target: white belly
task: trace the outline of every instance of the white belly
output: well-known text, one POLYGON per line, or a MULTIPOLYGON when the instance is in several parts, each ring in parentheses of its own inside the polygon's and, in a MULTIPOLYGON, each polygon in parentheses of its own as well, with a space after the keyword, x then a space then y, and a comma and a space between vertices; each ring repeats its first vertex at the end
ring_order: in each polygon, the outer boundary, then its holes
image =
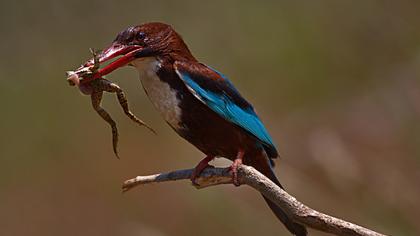
POLYGON ((141 82, 145 91, 152 103, 155 107, 160 113, 163 117, 173 128, 178 129, 180 128, 181 113, 181 109, 179 107, 180 102, 177 96, 177 92, 171 88, 168 84, 160 80, 156 73, 160 67, 160 62, 155 58, 143 58, 133 61, 132 63, 136 68, 139 72, 141 82))

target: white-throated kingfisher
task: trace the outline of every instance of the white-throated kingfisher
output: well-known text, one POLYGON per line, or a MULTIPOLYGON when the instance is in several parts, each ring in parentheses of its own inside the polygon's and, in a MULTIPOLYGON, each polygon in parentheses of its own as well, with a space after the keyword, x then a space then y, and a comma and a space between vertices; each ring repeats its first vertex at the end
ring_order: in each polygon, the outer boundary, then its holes
MULTIPOLYGON (((236 166, 241 163, 252 166, 269 178, 279 186, 282 187, 280 183, 273 172, 272 159, 277 157, 278 153, 272 139, 251 104, 244 99, 230 81, 218 71, 196 60, 180 36, 171 26, 161 23, 147 23, 135 27, 131 27, 119 33, 111 45, 99 54, 99 61, 104 62, 120 56, 119 58, 97 72, 90 80, 108 74, 114 70, 126 65, 134 66, 138 70, 143 87, 150 100, 166 121, 178 134, 203 152, 207 156, 196 166, 192 181, 204 168, 208 167, 208 162, 217 157, 224 157, 233 161, 232 170, 234 177, 234 183, 238 184, 236 176, 236 166)), ((292 221, 277 205, 264 197, 270 207, 291 233, 299 236, 308 235, 305 227, 292 221)), ((84 68, 92 65, 93 59, 85 63, 84 68)), ((87 81, 82 80, 81 84, 87 81)))

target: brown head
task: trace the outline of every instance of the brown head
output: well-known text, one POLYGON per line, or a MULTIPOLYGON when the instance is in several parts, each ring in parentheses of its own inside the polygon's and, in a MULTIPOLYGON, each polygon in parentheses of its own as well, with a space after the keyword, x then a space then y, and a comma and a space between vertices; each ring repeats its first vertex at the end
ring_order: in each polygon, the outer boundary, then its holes
POLYGON ((123 56, 127 57, 127 65, 132 60, 144 57, 171 56, 169 57, 178 58, 191 59, 195 60, 191 53, 179 34, 169 25, 162 23, 155 22, 151 23, 147 23, 133 27, 130 27, 119 33, 110 46, 102 51, 99 55, 99 62, 104 62, 109 60, 118 56, 123 56))

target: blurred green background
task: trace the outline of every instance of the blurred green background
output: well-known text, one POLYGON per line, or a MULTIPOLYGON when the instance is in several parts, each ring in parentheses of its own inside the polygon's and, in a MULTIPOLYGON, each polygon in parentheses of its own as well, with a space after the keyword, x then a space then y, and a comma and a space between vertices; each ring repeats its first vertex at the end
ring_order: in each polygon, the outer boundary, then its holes
MULTIPOLYGON (((158 131, 158 137, 136 125, 124 116, 113 95, 107 95, 103 104, 119 124, 121 161, 112 154, 110 129, 91 108, 89 99, 67 84, 64 72, 77 67, 89 57, 88 47, 102 48, 112 41, 118 32, 129 26, 151 21, 161 21, 172 25, 183 37, 197 58, 228 75, 244 96, 252 102, 278 145, 282 158, 277 164, 276 172, 289 192, 311 207, 391 235, 420 235, 420 81, 420 1, 338 1, 332 0, 310 1, 106 1, 42 1, 1 1, 0 6, 0 99, 1 103, 0 130, 0 235, 121 235, 125 236, 208 235, 288 235, 256 192, 246 187, 220 186, 198 191, 185 182, 148 186, 121 195, 121 181, 137 175, 193 167, 204 155, 177 136, 163 121, 149 102, 142 89, 134 69, 123 68, 108 76, 126 91, 133 111, 158 131)), ((312 230, 310 235, 326 235, 312 230)), ((215 164, 227 165, 222 160, 215 164)))

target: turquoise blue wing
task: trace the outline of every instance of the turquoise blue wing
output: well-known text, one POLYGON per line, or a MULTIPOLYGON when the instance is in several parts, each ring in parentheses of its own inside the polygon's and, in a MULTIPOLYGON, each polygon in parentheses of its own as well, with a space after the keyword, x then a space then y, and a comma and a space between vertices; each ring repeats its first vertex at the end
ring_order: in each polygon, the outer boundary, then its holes
POLYGON ((269 134, 250 103, 247 102, 228 79, 217 71, 211 68, 201 64, 191 66, 191 64, 185 65, 178 63, 175 68, 179 76, 191 92, 201 101, 215 112, 227 120, 242 128, 254 136, 262 143, 264 147, 269 149, 269 157, 277 156, 277 151, 269 134))

